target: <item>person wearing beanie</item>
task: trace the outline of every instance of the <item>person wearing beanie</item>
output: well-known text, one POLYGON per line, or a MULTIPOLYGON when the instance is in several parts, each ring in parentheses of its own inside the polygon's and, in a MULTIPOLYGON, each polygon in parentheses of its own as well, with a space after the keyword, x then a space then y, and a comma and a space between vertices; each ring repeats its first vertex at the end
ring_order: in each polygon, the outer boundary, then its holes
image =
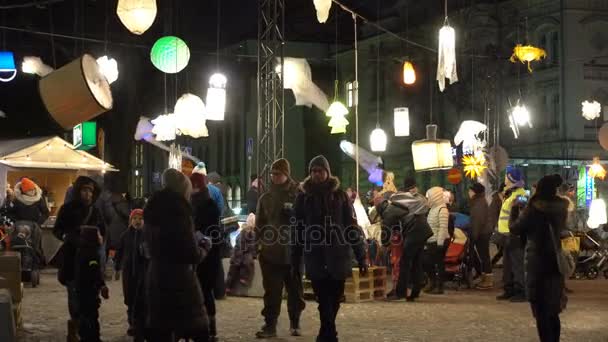
POLYGON ((163 175, 163 189, 153 193, 144 210, 144 242, 148 258, 144 286, 144 301, 146 305, 146 320, 149 336, 153 337, 152 341, 171 341, 173 336, 188 336, 197 341, 209 341, 209 324, 204 304, 203 295, 195 269, 206 256, 205 239, 196 239, 192 217, 193 211, 190 203, 191 181, 178 170, 169 169, 163 175))
POLYGON ((474 263, 477 273, 481 275, 481 281, 477 284, 476 288, 481 289, 489 289, 493 288, 493 280, 492 269, 489 252, 489 244, 493 229, 488 223, 488 204, 485 197, 486 189, 482 184, 475 182, 469 188, 468 194, 470 200, 469 204, 470 208, 471 230, 471 246, 473 251, 476 251, 479 258, 474 258, 474 263))
POLYGON ((525 284, 528 297, 536 323, 539 341, 559 341, 561 326, 559 315, 564 308, 563 301, 565 286, 565 280, 568 274, 563 274, 568 271, 561 268, 558 260, 562 251, 559 234, 567 230, 568 201, 557 194, 557 190, 563 181, 560 175, 550 175, 542 178, 538 183, 537 190, 522 213, 517 216, 513 215, 513 221, 511 225, 511 232, 524 238, 526 242, 525 267, 526 275, 525 284))
POLYGON ((311 280, 312 287, 317 298, 321 324, 317 341, 339 341, 335 323, 344 291, 345 279, 352 275, 352 257, 353 251, 361 274, 367 274, 367 265, 365 261, 365 245, 363 233, 357 225, 353 209, 345 192, 340 189, 340 180, 332 175, 329 163, 324 156, 317 156, 309 163, 309 175, 301 185, 302 192, 297 196, 295 204, 295 225, 291 251, 292 270, 299 272, 303 256, 307 279, 311 280))
POLYGON ((197 268, 197 275, 203 294, 205 307, 209 318, 209 329, 210 341, 217 341, 216 306, 214 292, 215 285, 222 273, 220 275, 221 263, 221 245, 223 241, 223 232, 220 225, 220 210, 212 198, 208 188, 206 176, 198 173, 193 173, 190 178, 193 188, 193 193, 191 197, 195 231, 199 234, 210 239, 212 243, 208 255, 197 268))
POLYGON ((299 272, 292 271, 289 250, 289 239, 292 219, 294 215, 293 208, 298 192, 298 185, 291 179, 289 162, 285 159, 278 159, 271 166, 271 188, 260 197, 256 213, 255 234, 263 280, 264 294, 264 308, 262 312, 265 323, 261 330, 256 333, 257 338, 268 338, 275 337, 277 324, 281 309, 283 289, 287 290, 288 297, 287 304, 290 323, 290 332, 292 336, 300 336, 300 317, 304 307, 302 280, 299 272))
POLYGON ((143 254, 143 231, 144 223, 143 219, 144 211, 141 209, 133 209, 129 216, 129 226, 127 230, 122 233, 114 258, 115 274, 115 280, 122 278, 122 283, 124 303, 127 307, 127 315, 129 327, 127 333, 130 336, 143 336, 145 320, 142 320, 141 312, 137 313, 135 310, 138 306, 138 299, 141 301, 137 296, 139 284, 143 284, 144 279, 146 260, 143 254))
POLYGON ((524 250, 520 235, 510 233, 510 225, 512 210, 514 206, 523 204, 520 199, 528 197, 524 188, 524 179, 521 170, 512 166, 508 166, 506 170, 505 181, 505 187, 506 195, 501 207, 498 226, 498 233, 500 233, 504 242, 503 269, 503 278, 504 294, 497 296, 497 300, 509 300, 513 302, 524 302, 526 299, 524 285, 524 250))
POLYGON ((46 200, 42 194, 42 190, 38 185, 28 178, 23 178, 14 186, 14 199, 13 204, 7 214, 13 221, 31 221, 41 225, 49 218, 49 211, 46 200))

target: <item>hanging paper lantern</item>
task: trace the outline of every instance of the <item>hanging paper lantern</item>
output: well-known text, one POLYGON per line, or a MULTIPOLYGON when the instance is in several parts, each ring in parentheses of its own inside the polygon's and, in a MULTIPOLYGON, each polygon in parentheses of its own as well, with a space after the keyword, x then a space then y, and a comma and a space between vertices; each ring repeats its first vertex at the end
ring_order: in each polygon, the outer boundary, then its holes
POLYGON ((532 129, 532 125, 530 119, 530 114, 527 108, 524 104, 519 104, 519 100, 518 103, 513 109, 513 115, 515 122, 518 126, 522 126, 527 125, 532 129))
POLYGON ((329 106, 328 100, 326 95, 312 80, 311 69, 306 59, 300 58, 285 57, 283 60, 283 65, 281 69, 280 58, 276 59, 275 71, 278 76, 282 78, 284 89, 292 89, 296 102, 296 106, 305 106, 310 107, 314 105, 322 111, 326 111, 329 106), (286 77, 282 77, 282 70, 282 68, 286 77))
POLYGON ((180 135, 188 135, 196 138, 209 136, 206 124, 206 109, 205 105, 200 97, 189 93, 181 96, 178 100, 174 108, 175 124, 177 131, 180 135))
POLYGON ((451 168, 447 173, 447 179, 449 183, 453 185, 457 185, 461 183, 462 179, 462 175, 460 171, 456 168, 451 168))
POLYGON ((14 60, 14 56, 12 52, 4 51, 0 51, 0 82, 7 82, 11 81, 16 77, 17 71, 14 60))
POLYGON ((474 155, 469 155, 463 156, 462 163, 464 167, 465 175, 471 179, 475 179, 481 176, 484 170, 487 169, 487 165, 486 160, 483 154, 481 153, 474 155))
POLYGON ((316 10, 317 16, 319 23, 325 23, 327 20, 329 16, 330 11, 332 4, 332 0, 313 0, 314 5, 316 10))
POLYGON ((514 49, 510 61, 514 63, 519 60, 522 64, 527 63, 530 74, 532 71, 530 64, 533 61, 539 61, 547 56, 545 50, 531 45, 522 46, 521 44, 517 44, 514 49))
POLYGON ((606 175, 606 171, 602 165, 600 163, 599 157, 594 157, 593 159, 593 163, 589 166, 588 175, 593 178, 599 178, 603 180, 604 179, 606 175))
POLYGON ((608 123, 604 123, 598 132, 598 140, 600 144, 604 150, 608 150, 608 123))
MULTIPOLYGON (((169 114, 161 115, 155 119, 151 121, 154 126, 152 131, 156 136, 156 141, 168 141, 176 139, 176 122, 174 114, 170 113, 169 114)), ((181 160, 180 163, 181 166, 181 160)))
POLYGON ((336 101, 331 104, 326 112, 326 117, 343 116, 349 114, 349 112, 345 105, 339 101, 336 101))
POLYGON ((385 132, 378 125, 377 128, 372 131, 370 136, 370 140, 371 150, 374 152, 383 152, 386 150, 387 140, 387 136, 385 132))
POLYGON ((347 119, 342 115, 335 115, 337 116, 332 116, 331 120, 329 121, 328 126, 332 128, 331 133, 332 134, 338 134, 345 133, 346 131, 346 127, 349 123, 347 119))
POLYGON ((585 101, 583 102, 582 103, 582 116, 587 120, 593 120, 600 117, 601 109, 601 105, 599 102, 595 101, 591 102, 585 101))
POLYGON ((587 224, 591 229, 595 229, 604 224, 608 223, 608 219, 606 211, 606 205, 604 200, 600 198, 592 200, 589 211, 589 216, 587 224))
POLYGON ((415 83, 416 79, 416 75, 415 70, 413 64, 409 61, 405 61, 403 65, 403 80, 404 84, 409 85, 411 85, 415 83))
POLYGON ((440 29, 439 36, 438 61, 437 72, 437 79, 440 91, 444 92, 445 86, 445 80, 447 77, 450 81, 450 85, 458 81, 456 61, 455 40, 455 32, 453 28, 448 25, 446 17, 446 24, 440 29))
POLYGON ((225 113, 226 97, 226 90, 227 78, 223 74, 219 73, 215 73, 210 77, 206 100, 207 104, 207 120, 218 121, 224 120, 225 113))
POLYGON ((182 169, 182 155, 181 148, 179 145, 171 144, 169 154, 168 163, 168 167, 174 169, 181 171, 182 169))
POLYGON ((183 40, 174 36, 166 36, 157 40, 151 50, 150 56, 152 64, 158 69, 166 73, 177 73, 184 69, 188 64, 190 56, 189 48, 183 40))
POLYGON ((437 125, 426 125, 426 132, 427 136, 426 139, 415 141, 412 144, 412 151, 415 171, 427 171, 449 169, 453 167, 452 147, 449 140, 436 139, 437 125))
POLYGON ((31 74, 35 74, 41 77, 43 77, 49 74, 55 70, 46 64, 38 57, 30 56, 25 56, 21 65, 22 72, 31 74))
POLYGON ((107 56, 103 56, 99 58, 98 57, 97 62, 101 72, 106 78, 109 84, 111 84, 118 79, 118 68, 116 60, 112 58, 108 58, 107 56))
POLYGON ((119 0, 117 7, 117 15, 124 26, 131 32, 135 34, 140 35, 150 28, 154 21, 157 13, 157 9, 156 0, 119 0))
POLYGON ((394 128, 396 137, 400 137, 409 136, 410 134, 409 108, 405 107, 394 108, 394 128))

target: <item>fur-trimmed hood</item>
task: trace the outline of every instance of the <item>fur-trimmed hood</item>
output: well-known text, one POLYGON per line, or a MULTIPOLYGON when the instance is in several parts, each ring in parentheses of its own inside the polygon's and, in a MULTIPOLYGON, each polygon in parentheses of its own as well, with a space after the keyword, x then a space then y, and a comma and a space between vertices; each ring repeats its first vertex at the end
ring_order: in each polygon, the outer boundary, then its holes
POLYGON ((97 182, 91 178, 86 176, 79 176, 75 181, 73 185, 72 192, 74 197, 73 198, 79 201, 81 195, 80 194, 81 188, 86 184, 92 184, 94 189, 93 194, 92 203, 95 203, 101 194, 101 190, 97 182))
POLYGON ((21 182, 20 182, 15 185, 14 193, 16 200, 27 206, 33 205, 34 204, 41 200, 42 195, 42 191, 40 187, 36 184, 35 185, 35 189, 36 191, 34 196, 29 196, 25 194, 21 191, 21 182))
POLYGON ((300 186, 301 191, 309 194, 322 189, 327 189, 331 192, 335 192, 339 189, 341 184, 339 179, 333 176, 329 176, 328 180, 324 183, 320 184, 313 184, 310 176, 303 180, 300 186))

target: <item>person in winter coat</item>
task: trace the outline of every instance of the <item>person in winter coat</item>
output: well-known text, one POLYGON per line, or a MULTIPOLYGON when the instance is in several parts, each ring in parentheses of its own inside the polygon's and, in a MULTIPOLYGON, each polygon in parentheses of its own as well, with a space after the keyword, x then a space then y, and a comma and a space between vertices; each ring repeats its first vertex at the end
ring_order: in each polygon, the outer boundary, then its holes
POLYGON ((255 214, 257 209, 259 193, 260 193, 259 185, 261 181, 256 175, 251 176, 251 185, 248 191, 246 196, 247 204, 247 214, 253 213, 255 214))
POLYGON ((503 242, 501 236, 497 231, 500 213, 504 197, 504 192, 505 184, 501 183, 498 190, 493 193, 490 205, 488 210, 488 227, 494 232, 491 239, 494 244, 496 244, 498 250, 496 254, 492 258, 491 262, 492 268, 502 258, 503 254, 503 242))
POLYGON ((271 166, 271 179, 272 183, 269 190, 260 197, 256 215, 255 234, 259 252, 259 259, 262 272, 264 291, 264 308, 262 312, 265 322, 261 330, 256 333, 257 338, 267 338, 276 337, 276 328, 281 308, 284 287, 287 291, 288 297, 287 303, 290 322, 290 332, 292 336, 300 336, 300 316, 305 307, 303 296, 302 280, 299 272, 294 272, 291 268, 289 248, 291 221, 294 215, 293 208, 298 191, 298 185, 291 179, 289 162, 285 159, 278 159, 271 166))
POLYGON ((427 191, 427 197, 430 206, 430 210, 427 219, 433 234, 426 242, 425 251, 427 261, 427 275, 430 283, 430 287, 426 291, 431 294, 444 294, 444 289, 443 283, 444 281, 444 260, 447 247, 446 241, 449 241, 449 233, 448 229, 449 223, 449 214, 444 195, 444 189, 440 187, 433 187, 427 191))
POLYGON ((130 208, 128 202, 122 194, 114 191, 110 195, 107 199, 103 200, 103 203, 99 203, 106 223, 107 234, 106 239, 106 250, 116 250, 119 244, 122 234, 127 230, 129 223, 130 208))
POLYGON ((219 269, 222 267, 220 250, 223 240, 223 236, 220 224, 220 212, 209 193, 206 176, 194 172, 190 178, 193 188, 193 193, 191 197, 193 212, 195 230, 201 234, 211 239, 211 248, 208 255, 198 267, 197 272, 198 279, 202 289, 205 305, 209 319, 209 329, 210 341, 215 341, 217 338, 216 309, 214 290, 217 279, 220 275, 219 269))
POLYGON ((134 309, 136 304, 138 286, 143 280, 146 260, 144 255, 142 255, 143 241, 143 228, 144 224, 143 217, 143 210, 139 209, 135 209, 130 214, 128 230, 123 233, 117 246, 115 257, 115 264, 116 278, 120 277, 122 271, 122 286, 124 299, 124 303, 127 307, 127 315, 129 327, 127 332, 129 336, 135 336, 136 331, 141 331, 143 327, 138 327, 134 309))
POLYGON ((255 215, 250 213, 236 240, 236 242, 230 262, 230 266, 226 282, 227 292, 231 295, 244 295, 251 286, 255 270, 254 260, 257 254, 255 236, 255 215))
POLYGON ((564 275, 560 273, 558 257, 561 252, 560 234, 566 227, 569 203, 557 195, 557 189, 563 180, 559 175, 544 176, 538 183, 536 192, 523 212, 510 227, 511 231, 519 236, 525 241, 525 279, 527 295, 536 321, 538 333, 541 342, 555 342, 560 340, 560 333, 561 327, 559 315, 563 308, 564 284, 564 275))
POLYGON ((499 300, 509 300, 512 302, 526 302, 524 283, 524 251, 520 236, 510 232, 509 223, 511 216, 511 210, 520 201, 527 196, 524 186, 524 181, 522 171, 514 167, 508 166, 506 172, 505 181, 507 194, 501 208, 498 226, 498 232, 503 235, 504 245, 503 268, 503 275, 504 293, 496 297, 499 300))
POLYGON ((188 336, 196 341, 208 341, 208 322, 203 300, 203 296, 196 273, 196 266, 201 263, 206 254, 203 241, 195 239, 191 207, 189 203, 192 186, 190 180, 180 172, 174 169, 167 169, 162 176, 163 189, 153 194, 144 211, 144 239, 149 251, 149 261, 145 278, 145 301, 147 308, 146 324, 149 335, 148 341, 176 341, 180 338, 188 336))
MULTIPOLYGON (((81 226, 88 226, 97 227, 102 238, 105 237, 105 227, 103 218, 101 212, 93 205, 100 193, 97 183, 90 178, 85 176, 79 176, 76 180, 73 187, 73 192, 74 196, 73 200, 63 205, 59 210, 53 231, 54 236, 63 241, 63 245, 60 250, 63 255, 61 264, 58 273, 58 279, 62 285, 67 286, 68 298, 68 306, 70 317, 68 324, 68 341, 77 341, 77 333, 80 316, 78 298, 78 291, 74 279, 76 260, 76 254, 81 242, 80 234, 81 226)), ((105 252, 101 246, 98 251, 101 256, 101 265, 105 265, 105 252)))
POLYGON ((367 265, 365 261, 365 245, 361 229, 357 226, 354 211, 345 192, 341 190, 338 178, 332 176, 329 163, 324 156, 317 156, 310 161, 309 168, 309 177, 304 180, 301 186, 303 192, 298 195, 295 203, 296 223, 294 230, 291 253, 293 271, 298 270, 303 256, 307 278, 311 280, 313 290, 317 298, 321 324, 317 341, 330 342, 338 340, 335 322, 340 306, 340 302, 344 292, 345 279, 352 275, 352 254, 354 252, 361 274, 367 274, 367 265))
POLYGON ((396 233, 401 237, 403 244, 399 270, 400 272, 394 294, 386 298, 390 300, 399 300, 405 298, 409 301, 413 301, 419 296, 421 288, 423 275, 422 264, 422 255, 427 239, 433 235, 426 218, 429 209, 426 198, 418 193, 416 185, 413 179, 406 179, 404 186, 404 191, 394 194, 389 201, 385 201, 378 206, 378 211, 383 219, 383 236, 387 236, 392 233, 396 233), (411 293, 407 295, 407 288, 411 282, 411 293))
POLYGON ((105 300, 109 299, 109 291, 104 281, 102 260, 99 250, 102 244, 102 238, 97 227, 83 226, 80 230, 80 235, 81 241, 76 254, 75 285, 77 290, 80 314, 78 330, 81 342, 100 342, 99 308, 101 303, 99 296, 101 295, 105 300))
POLYGON ((490 258, 489 244, 493 229, 488 224, 488 205, 485 196, 485 187, 479 183, 474 183, 469 188, 470 208, 471 228, 471 239, 472 251, 476 251, 479 258, 477 264, 477 271, 481 276, 481 280, 476 287, 478 289, 489 289, 493 288, 493 281, 492 268, 490 258))
POLYGON ((13 206, 8 215, 15 221, 32 221, 41 226, 49 217, 49 210, 45 199, 42 195, 42 189, 29 178, 23 178, 15 185, 13 206))

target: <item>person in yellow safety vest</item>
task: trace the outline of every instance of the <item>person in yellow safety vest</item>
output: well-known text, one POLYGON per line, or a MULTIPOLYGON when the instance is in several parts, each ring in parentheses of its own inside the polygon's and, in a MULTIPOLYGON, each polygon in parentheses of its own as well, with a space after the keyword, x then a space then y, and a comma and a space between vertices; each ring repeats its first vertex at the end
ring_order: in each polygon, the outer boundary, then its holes
POLYGON ((505 183, 505 198, 501 207, 498 225, 498 232, 503 235, 504 245, 503 268, 503 275, 504 293, 496 298, 499 300, 508 300, 512 302, 522 302, 526 301, 524 282, 524 247, 519 236, 510 233, 509 224, 510 222, 512 209, 514 205, 522 205, 526 203, 527 194, 524 188, 524 178, 520 169, 509 165, 506 170, 505 183))

